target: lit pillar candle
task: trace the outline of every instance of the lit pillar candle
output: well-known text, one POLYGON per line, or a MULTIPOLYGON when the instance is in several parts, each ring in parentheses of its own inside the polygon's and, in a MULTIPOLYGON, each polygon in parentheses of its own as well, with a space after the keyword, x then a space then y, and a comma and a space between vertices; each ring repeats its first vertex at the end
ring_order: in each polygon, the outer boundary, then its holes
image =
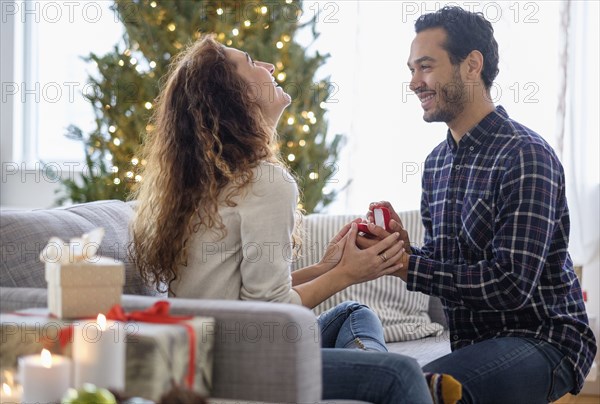
POLYGON ((103 314, 99 314, 96 321, 88 321, 75 326, 73 343, 74 379, 75 388, 81 388, 84 383, 92 383, 98 387, 124 391, 125 386, 125 352, 124 333, 119 333, 118 323, 113 321, 107 321, 103 314))
POLYGON ((0 404, 4 404, 21 403, 22 391, 21 386, 15 383, 14 376, 13 372, 9 370, 4 370, 2 373, 2 384, 0 390, 0 404))
POLYGON ((48 350, 44 349, 40 355, 31 355, 19 358, 18 364, 19 370, 19 380, 23 388, 22 397, 22 401, 26 403, 45 402, 60 402, 62 397, 71 385, 71 359, 58 355, 52 355, 48 350))

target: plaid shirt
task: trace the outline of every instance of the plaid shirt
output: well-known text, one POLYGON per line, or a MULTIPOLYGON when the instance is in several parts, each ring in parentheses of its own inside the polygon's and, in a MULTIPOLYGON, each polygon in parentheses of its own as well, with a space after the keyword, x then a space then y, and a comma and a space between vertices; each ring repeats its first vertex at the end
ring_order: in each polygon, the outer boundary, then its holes
POLYGON ((578 386, 572 392, 579 392, 596 352, 595 338, 589 326, 581 291, 568 251, 569 217, 565 194, 565 182, 562 166, 551 147, 537 134, 509 118, 505 110, 499 106, 463 137, 457 146, 448 130, 447 140, 435 148, 425 161, 421 210, 426 233, 422 248, 412 247, 408 271, 408 288, 441 298, 448 320, 453 350, 486 339, 504 336, 532 337, 547 341, 563 352, 573 364, 578 386))

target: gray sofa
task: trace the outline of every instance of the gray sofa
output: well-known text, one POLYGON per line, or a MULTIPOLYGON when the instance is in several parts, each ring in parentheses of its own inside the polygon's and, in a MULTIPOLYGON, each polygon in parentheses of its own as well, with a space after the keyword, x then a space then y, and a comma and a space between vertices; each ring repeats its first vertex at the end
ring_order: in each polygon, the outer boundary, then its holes
MULTIPOLYGON (((217 323, 215 338, 212 396, 224 399, 290 403, 320 402, 321 392, 319 340, 314 338, 315 316, 313 311, 293 305, 257 302, 202 300, 171 298, 173 314, 191 314, 214 317, 217 323)), ((143 285, 134 267, 127 257, 127 245, 129 241, 128 223, 133 213, 132 204, 119 201, 100 201, 62 208, 35 210, 0 210, 0 311, 6 312, 35 307, 46 307, 47 301, 44 266, 39 257, 40 251, 53 236, 68 240, 98 227, 104 227, 106 233, 99 250, 100 255, 111 257, 125 262, 126 278, 122 303, 126 310, 142 309, 165 297, 143 285)), ((414 356, 421 365, 450 352, 447 330, 429 337, 389 343, 390 351, 414 356)), ((303 220, 308 229, 307 237, 315 236, 329 238, 335 231, 333 224, 344 218, 336 216, 310 215, 303 220)), ((439 299, 429 299, 427 307, 426 319, 444 325, 445 320, 439 299)))

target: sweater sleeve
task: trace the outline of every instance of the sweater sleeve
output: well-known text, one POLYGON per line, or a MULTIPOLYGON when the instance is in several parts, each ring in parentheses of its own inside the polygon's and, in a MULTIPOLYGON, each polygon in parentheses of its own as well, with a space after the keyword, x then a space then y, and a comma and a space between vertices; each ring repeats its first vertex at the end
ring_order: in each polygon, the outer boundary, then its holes
POLYGON ((297 185, 293 178, 284 168, 272 164, 264 163, 257 167, 256 173, 239 207, 242 248, 242 260, 240 268, 242 280, 240 296, 241 300, 255 300, 286 303, 302 304, 300 297, 292 288, 290 267, 292 260, 294 220, 298 195, 297 185))

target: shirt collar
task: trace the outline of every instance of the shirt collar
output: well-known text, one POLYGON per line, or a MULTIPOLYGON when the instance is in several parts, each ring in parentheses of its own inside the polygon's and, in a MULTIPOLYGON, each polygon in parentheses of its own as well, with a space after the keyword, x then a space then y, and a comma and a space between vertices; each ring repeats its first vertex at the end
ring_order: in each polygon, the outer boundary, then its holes
MULTIPOLYGON (((473 150, 483 143, 490 133, 494 133, 497 132, 497 128, 505 122, 509 117, 504 107, 499 105, 495 109, 487 115, 477 124, 464 135, 460 141, 461 148, 469 146, 473 150)), ((447 131, 447 141, 448 145, 452 151, 456 151, 457 147, 451 132, 449 128, 447 131)))

